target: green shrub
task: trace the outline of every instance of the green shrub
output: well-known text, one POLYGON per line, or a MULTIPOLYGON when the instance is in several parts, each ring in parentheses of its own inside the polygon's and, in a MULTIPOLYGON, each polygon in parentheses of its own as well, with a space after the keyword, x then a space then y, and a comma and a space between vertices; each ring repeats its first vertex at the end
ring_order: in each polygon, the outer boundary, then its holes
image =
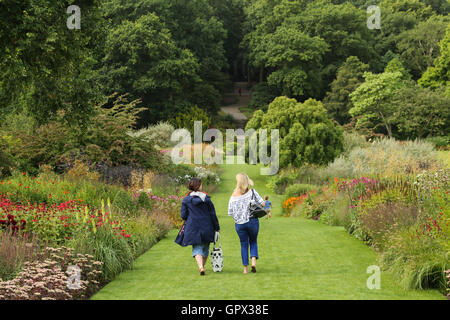
POLYGON ((280 174, 276 175, 275 175, 271 178, 270 179, 267 185, 271 190, 277 194, 282 194, 284 193, 287 186, 291 184, 295 181, 297 176, 295 174, 288 172, 283 172, 283 170, 280 174))
POLYGON ((132 196, 127 192, 123 190, 120 190, 115 196, 112 201, 112 205, 113 209, 118 211, 123 214, 127 215, 131 215, 136 214, 137 210, 137 208, 134 200, 132 196))
POLYGON ((137 202, 137 208, 140 209, 151 209, 151 203, 148 194, 145 192, 141 192, 139 195, 137 202))
POLYGON ((354 166, 352 162, 343 156, 340 156, 331 163, 326 167, 319 170, 318 175, 322 177, 326 180, 337 178, 341 179, 350 178, 354 176, 354 166))
POLYGON ((73 162, 75 156, 82 160, 94 164, 106 164, 110 166, 116 166, 126 164, 135 164, 150 169, 154 168, 160 164, 161 154, 155 150, 154 144, 138 137, 133 137, 127 134, 136 123, 138 113, 143 110, 136 107, 136 101, 129 103, 123 96, 116 99, 111 108, 104 108, 100 106, 93 107, 96 116, 89 119, 87 126, 82 128, 67 122, 64 114, 60 114, 47 123, 39 125, 32 121, 28 124, 24 124, 27 118, 23 115, 13 115, 18 118, 16 122, 12 121, 10 125, 4 123, 0 129, 0 133, 2 144, 6 141, 4 150, 13 157, 17 163, 19 170, 35 174, 40 165, 49 165, 53 167, 63 166, 73 162))
POLYGON ((336 199, 332 202, 330 204, 323 212, 320 216, 319 221, 329 225, 336 226, 344 226, 348 217, 350 209, 349 207, 349 203, 347 198, 341 195, 337 195, 336 199))
POLYGON ((254 110, 258 109, 266 111, 268 106, 277 96, 276 90, 272 87, 268 86, 267 83, 258 83, 252 87, 251 102, 250 100, 249 107, 254 110))
POLYGON ((441 150, 448 150, 450 147, 450 136, 443 136, 439 137, 428 137, 424 140, 429 143, 433 144, 436 149, 441 150))
POLYGON ((76 199, 81 199, 87 204, 93 207, 99 207, 102 199, 114 199, 119 191, 124 190, 121 187, 100 182, 84 180, 70 179, 63 175, 58 175, 52 172, 44 172, 35 177, 14 171, 11 176, 0 184, 0 193, 11 194, 10 198, 14 201, 22 201, 36 203, 58 204, 64 202, 76 199))
POLYGON ((164 236, 165 236, 172 227, 167 217, 160 216, 158 217, 153 212, 142 210, 140 215, 137 216, 130 219, 125 220, 123 226, 131 235, 130 239, 134 257, 136 258, 148 250, 164 236))
POLYGON ((280 146, 280 154, 279 158, 281 167, 287 167, 291 165, 298 168, 304 164, 316 164, 320 165, 328 163, 341 153, 343 148, 343 130, 329 119, 327 112, 320 101, 309 99, 302 103, 295 100, 283 96, 277 98, 270 104, 266 113, 264 113, 260 110, 254 113, 254 117, 247 123, 246 129, 252 128, 256 130, 277 128, 279 130, 280 146))
POLYGON ((110 281, 121 272, 132 267, 135 255, 129 240, 120 236, 110 228, 98 228, 96 233, 91 232, 77 235, 71 240, 68 242, 69 246, 74 248, 76 253, 89 254, 93 255, 95 260, 103 262, 102 271, 102 282, 105 283, 110 281))
POLYGON ((267 187, 277 194, 284 194, 286 189, 289 185, 296 184, 305 184, 317 186, 322 185, 329 182, 330 177, 322 173, 322 168, 318 166, 312 165, 304 165, 298 168, 291 167, 283 169, 276 175, 270 178, 267 184, 267 187))
POLYGON ((318 189, 318 187, 314 185, 304 184, 294 184, 287 187, 284 192, 288 197, 298 196, 305 193, 318 189))
POLYGON ((158 124, 145 128, 135 131, 129 131, 128 134, 133 137, 142 139, 152 144, 156 147, 160 149, 166 147, 171 147, 172 143, 170 139, 174 129, 173 125, 167 122, 159 122, 158 124))
POLYGON ((211 121, 206 111, 196 106, 192 106, 192 107, 175 115, 176 116, 168 121, 176 128, 182 128, 187 129, 193 136, 194 132, 194 121, 202 121, 202 132, 208 129, 211 121))
POLYGON ((348 155, 352 150, 359 147, 360 148, 364 148, 369 146, 370 144, 371 143, 367 142, 365 137, 361 135, 356 132, 348 132, 344 131, 344 136, 343 134, 344 140, 344 144, 343 142, 344 148, 343 153, 344 155, 348 155))
POLYGON ((386 250, 381 254, 381 263, 383 268, 392 272, 394 276, 401 284, 406 289, 422 289, 437 288, 444 292, 446 288, 446 280, 444 271, 450 268, 450 251, 440 243, 431 239, 425 235, 417 236, 415 228, 411 228, 393 235, 390 239, 390 244, 386 250))
POLYGON ((381 139, 375 141, 365 148, 358 147, 352 150, 347 156, 343 155, 337 158, 331 163, 323 171, 326 176, 344 177, 354 177, 372 175, 385 176, 414 173, 436 168, 438 167, 437 155, 432 144, 418 140, 414 141, 399 142, 392 139, 381 139))
POLYGON ((390 202, 386 203, 382 203, 373 208, 369 209, 365 214, 358 216, 361 223, 361 227, 370 238, 370 243, 376 248, 380 250, 384 250, 386 243, 386 239, 392 234, 404 228, 408 228, 416 223, 418 212, 418 208, 401 202, 390 202))

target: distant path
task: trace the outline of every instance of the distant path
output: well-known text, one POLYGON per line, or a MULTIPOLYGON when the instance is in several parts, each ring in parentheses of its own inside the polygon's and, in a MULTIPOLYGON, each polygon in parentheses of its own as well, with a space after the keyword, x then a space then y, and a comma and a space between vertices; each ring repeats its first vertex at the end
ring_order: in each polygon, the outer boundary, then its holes
POLYGON ((230 95, 238 98, 237 103, 227 106, 221 108, 221 111, 232 116, 235 120, 238 128, 244 128, 246 123, 247 123, 248 119, 239 109, 241 107, 245 107, 249 105, 251 97, 249 92, 247 89, 247 82, 235 82, 235 87, 234 92, 230 95), (240 96, 237 89, 241 88, 241 94, 240 96))

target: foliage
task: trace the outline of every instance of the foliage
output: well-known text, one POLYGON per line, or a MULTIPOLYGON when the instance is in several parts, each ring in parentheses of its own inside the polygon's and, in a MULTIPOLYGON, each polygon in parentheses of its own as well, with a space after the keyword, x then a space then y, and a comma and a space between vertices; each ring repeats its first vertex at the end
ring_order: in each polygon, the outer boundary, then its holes
POLYGON ((108 95, 114 92, 125 93, 130 93, 133 99, 141 99, 146 114, 140 116, 145 118, 148 124, 152 118, 164 119, 166 115, 176 111, 174 102, 185 95, 186 86, 192 82, 199 81, 196 74, 199 67, 195 57, 187 50, 178 48, 169 31, 159 17, 152 13, 148 13, 133 21, 125 20, 118 27, 111 30, 106 41, 107 52, 104 58, 104 71, 105 91, 108 95), (160 113, 159 110, 164 110, 165 115, 160 113))
POLYGON ((407 174, 416 172, 417 173, 425 169, 433 169, 439 166, 435 151, 432 144, 422 141, 413 141, 399 142, 392 139, 380 139, 375 141, 365 148, 357 148, 352 150, 347 157, 343 155, 337 158, 324 169, 324 174, 329 177, 334 177, 347 178, 355 176, 370 175, 385 176, 407 174))
MULTIPOLYGON (((13 233, 24 232, 35 235, 44 242, 51 244, 59 245, 70 239, 76 232, 90 233, 88 232, 96 233, 99 229, 104 228, 115 230, 120 230, 120 225, 118 220, 111 220, 110 212, 98 212, 94 210, 90 210, 87 206, 75 201, 70 201, 55 205, 50 207, 42 204, 36 206, 28 203, 16 203, 12 202, 7 198, 1 195, 1 216, 0 225, 3 230, 11 230, 13 233)), ((121 229, 123 231, 114 232, 117 237, 121 237, 126 231, 121 229)))
MULTIPOLYGON (((319 220, 322 223, 334 226, 341 226, 348 225, 348 222, 350 214, 349 211, 351 210, 348 204, 348 198, 339 193, 333 197, 328 201, 327 206, 323 210, 320 215, 319 220)), ((321 199, 317 198, 314 202, 320 204, 321 199)), ((329 198, 331 196, 329 190, 329 198)))
POLYGON ((392 100, 391 108, 395 110, 394 114, 395 122, 398 131, 397 136, 411 139, 418 138, 423 138, 430 135, 438 136, 445 135, 450 124, 450 96, 446 96, 443 89, 437 89, 433 91, 427 88, 423 88, 417 85, 406 87, 400 90, 392 100))
POLYGON ((194 121, 202 121, 202 132, 208 129, 210 125, 210 119, 207 113, 203 110, 196 106, 193 106, 183 111, 178 113, 172 118, 168 121, 176 128, 183 128, 188 130, 193 137, 194 131, 194 121))
POLYGON ((108 185, 100 182, 85 180, 75 180, 62 176, 57 175, 51 172, 41 173, 39 176, 35 177, 22 173, 15 172, 8 179, 0 182, 0 193, 9 195, 9 198, 13 201, 37 203, 39 204, 44 203, 48 205, 58 204, 75 199, 82 199, 83 202, 93 207, 99 207, 102 199, 113 199, 118 192, 122 190, 119 186, 108 185))
POLYGON ((450 136, 432 136, 425 139, 424 140, 431 143, 432 143, 437 150, 442 149, 444 150, 449 148, 450 144, 450 136))
POLYGON ((27 111, 42 124, 53 119, 58 110, 65 110, 65 118, 78 126, 83 127, 93 113, 92 106, 101 101, 99 84, 96 80, 95 63, 95 57, 104 31, 99 8, 100 1, 91 1, 81 0, 76 4, 83 8, 82 28, 78 30, 71 30, 66 27, 66 21, 69 15, 65 14, 72 2, 67 0, 55 1, 46 0, 42 1, 23 0, 12 3, 2 2, 0 6, 1 23, 0 40, 4 49, 0 54, 0 65, 3 71, 0 77, 0 92, 1 114, 19 111, 27 111))
POLYGON ((432 8, 420 0, 385 0, 378 3, 382 13, 382 27, 376 36, 375 48, 377 52, 383 54, 389 51, 396 52, 398 39, 397 36, 403 32, 412 29, 417 25, 419 21, 424 21, 431 17, 434 14, 432 8))
POLYGON ((349 122, 351 118, 348 111, 353 108, 353 104, 350 98, 350 94, 364 81, 363 74, 368 71, 369 67, 368 65, 363 63, 355 56, 349 56, 343 65, 339 67, 335 80, 331 84, 331 91, 328 92, 324 100, 324 106, 332 117, 341 124, 345 124, 349 122))
POLYGON ((353 149, 360 148, 364 148, 369 146, 369 143, 367 142, 365 137, 361 135, 356 132, 350 132, 344 131, 344 141, 343 146, 344 144, 344 149, 343 153, 344 155, 348 155, 353 149))
POLYGON ((317 189, 317 186, 306 184, 301 184, 295 183, 297 184, 292 184, 287 187, 283 193, 290 197, 297 196, 310 192, 317 189))
POLYGON ((449 94, 450 80, 450 25, 448 25, 446 31, 444 38, 441 41, 439 45, 440 47, 440 56, 435 59, 434 65, 429 67, 418 81, 419 85, 426 87, 430 87, 431 89, 435 89, 443 85, 446 89, 447 94, 449 94))
POLYGON ((386 245, 387 239, 400 229, 407 228, 413 225, 416 221, 418 213, 417 207, 416 207, 402 203, 394 202, 382 203, 375 207, 370 209, 364 214, 359 217, 363 231, 369 236, 374 247, 380 250, 383 250, 383 246, 386 245))
POLYGON ((251 95, 251 100, 249 104, 250 108, 255 110, 259 109, 265 111, 266 111, 269 104, 277 97, 277 93, 275 89, 266 83, 257 83, 250 89, 252 90, 251 95))
POLYGON ((351 3, 342 3, 336 4, 329 0, 307 2, 283 0, 279 1, 266 1, 249 1, 246 9, 247 19, 245 23, 246 32, 242 45, 248 50, 250 62, 252 66, 266 69, 268 74, 267 81, 269 85, 276 86, 281 94, 291 97, 310 97, 319 98, 323 97, 325 90, 335 75, 336 69, 351 55, 357 56, 366 61, 373 59, 376 55, 371 44, 373 39, 371 34, 365 26, 366 14, 351 3))
POLYGON ((137 212, 136 211, 136 205, 133 198, 129 193, 124 190, 120 190, 111 201, 112 207, 120 213, 124 215, 132 215, 137 212))
POLYGON ((293 171, 295 170, 290 170, 284 169, 276 175, 270 178, 269 182, 267 184, 268 188, 273 192, 277 194, 284 194, 286 188, 293 183, 297 179, 298 175, 298 174, 293 171))
MULTIPOLYGON (((75 160, 74 164, 70 167, 66 174, 69 180, 77 180, 98 181, 100 177, 98 172, 93 172, 86 164, 79 160, 75 160)), ((41 168, 42 170, 42 165, 41 168)))
POLYGON ((370 127, 375 130, 380 126, 384 126, 389 137, 393 138, 392 129, 393 122, 397 119, 394 118, 394 110, 391 105, 390 100, 396 95, 398 90, 404 86, 402 80, 403 76, 401 72, 387 72, 380 74, 374 74, 367 72, 364 74, 365 82, 354 91, 350 95, 354 106, 348 111, 352 116, 357 117, 357 127, 370 127))
MULTIPOLYGON (((124 270, 131 267, 134 260, 153 245, 173 227, 180 225, 179 211, 182 197, 174 196, 160 196, 144 193, 134 196, 119 187, 105 187, 99 182, 83 180, 67 180, 45 170, 39 177, 30 177, 25 174, 14 175, 10 180, 1 182, 2 191, 9 195, 0 197, 0 229, 11 232, 8 238, 26 233, 50 244, 72 247, 77 254, 88 254, 105 263, 101 268, 102 274, 98 284, 107 282, 124 270), (58 199, 71 198, 75 195, 82 196, 91 195, 92 206, 86 204, 82 199, 59 202, 58 199), (114 200, 110 203, 109 198, 105 206, 104 200, 97 204, 105 195, 114 200), (125 197, 124 204, 116 199, 125 197), (103 189, 112 193, 100 193, 103 189), (121 211, 127 212, 127 216, 120 214, 121 211)), ((2 241, 2 246, 11 243, 8 256, 21 256, 12 252, 20 252, 20 245, 14 242, 2 241)), ((22 267, 22 263, 9 263, 18 266, 13 269, 7 269, 13 272, 22 267)), ((60 265, 53 264, 58 275, 60 265)), ((87 295, 91 295, 99 287, 94 287, 87 295)), ((57 285, 50 281, 49 286, 57 285)))
POLYGON ((263 59, 266 61, 265 66, 276 70, 269 75, 267 79, 268 85, 276 87, 284 96, 299 96, 310 95, 314 93, 310 80, 314 68, 320 61, 322 55, 329 49, 324 40, 317 37, 312 37, 300 31, 297 25, 280 26, 273 34, 269 34, 263 43, 265 55, 263 59))
POLYGON ((77 235, 70 243, 76 252, 84 252, 94 256, 94 259, 103 262, 102 271, 102 276, 101 281, 106 283, 110 281, 121 272, 132 267, 133 261, 134 261, 133 250, 129 243, 129 241, 126 237, 117 236, 116 230, 109 228, 99 228, 96 232, 82 233, 77 235))
POLYGON ((254 117, 261 120, 250 121, 247 125, 245 129, 279 129, 280 139, 280 166, 285 167, 291 164, 298 167, 305 163, 314 164, 324 164, 334 159, 342 150, 343 141, 341 128, 334 125, 327 115, 326 111, 320 102, 310 99, 301 104, 294 99, 290 99, 286 97, 278 97, 270 104, 267 113, 262 113, 259 111, 255 112, 254 117))
POLYGON ((171 145, 170 139, 172 134, 175 129, 169 122, 160 122, 156 125, 148 126, 147 128, 143 128, 136 131, 130 131, 129 134, 134 137, 143 139, 153 144, 155 147, 160 149, 166 147, 170 147, 171 145))
POLYGON ((31 237, 25 234, 21 234, 8 230, 4 231, 0 230, 0 282, 13 279, 21 269, 25 261, 34 261, 38 256, 41 250, 41 242, 34 236, 31 237))
POLYGON ((57 120, 52 120, 45 124, 32 128, 19 126, 22 120, 15 125, 1 127, 2 140, 6 145, 6 150, 19 165, 19 169, 23 171, 32 171, 34 174, 39 166, 45 164, 63 171, 72 165, 77 158, 93 165, 105 164, 111 166, 135 164, 147 168, 154 168, 161 156, 154 148, 152 143, 138 137, 128 135, 129 130, 136 124, 137 114, 142 110, 136 107, 136 101, 128 103, 126 97, 121 96, 115 99, 113 107, 109 108, 95 107, 96 116, 90 121, 88 128, 78 127, 74 128, 68 123, 64 121, 64 114, 60 113, 57 120))
MULTIPOLYGON (((183 1, 176 2, 148 0, 127 0, 123 1, 109 0, 102 5, 105 15, 111 21, 109 35, 110 43, 115 43, 118 49, 122 47, 122 42, 114 38, 114 34, 123 38, 127 50, 125 56, 120 51, 118 56, 108 54, 109 48, 105 55, 105 66, 116 69, 121 73, 126 71, 119 65, 127 65, 129 71, 135 70, 142 81, 133 85, 135 77, 133 73, 128 80, 124 76, 122 80, 132 86, 121 88, 127 92, 135 88, 143 90, 133 90, 136 98, 141 98, 148 111, 142 115, 140 125, 146 126, 159 120, 168 120, 184 105, 197 105, 202 109, 212 113, 216 111, 220 101, 220 95, 228 81, 226 76, 220 71, 227 67, 224 44, 228 36, 223 24, 234 30, 238 25, 231 25, 229 19, 234 20, 238 17, 227 13, 227 18, 218 16, 218 12, 232 10, 228 7, 224 8, 222 4, 214 4, 207 0, 183 1), (147 59, 143 62, 137 59, 137 63, 132 62, 139 57, 138 53, 156 60, 147 59), (125 59, 127 54, 132 54, 130 61, 125 60, 113 61, 117 59, 125 59)), ((115 90, 111 81, 110 89, 115 90)), ((229 48, 235 48, 235 44, 229 48)), ((230 34, 231 39, 235 36, 230 34)))
POLYGON ((439 43, 444 36, 446 27, 448 23, 444 18, 440 19, 439 17, 433 16, 425 21, 421 21, 412 29, 407 30, 401 33, 397 37, 398 41, 397 44, 402 60, 415 78, 418 79, 427 69, 429 67, 433 65, 433 61, 439 56, 439 43))
MULTIPOLYGON (((406 289, 416 289, 437 288, 444 292, 447 286, 444 271, 449 268, 450 211, 448 206, 449 170, 431 167, 416 176, 417 170, 407 171, 400 174, 396 171, 384 170, 382 174, 373 174, 378 180, 368 177, 349 180, 341 180, 335 176, 333 184, 316 194, 303 195, 297 198, 289 198, 283 205, 289 215, 299 215, 316 219, 327 224, 344 226, 347 231, 355 237, 374 247, 379 254, 381 264, 385 270, 391 271, 400 284, 406 289)), ((423 143, 409 145, 405 142, 404 148, 418 161, 424 160, 426 152, 423 143)), ((362 149, 354 149, 359 153, 362 149)), ((383 144, 386 149, 389 144, 383 144)), ((356 175, 352 171, 351 176, 356 175)))
POLYGON ((417 237, 414 232, 406 231, 391 238, 392 242, 388 249, 383 253, 381 261, 383 267, 392 271, 398 280, 405 288, 412 289, 417 289, 438 288, 444 291, 446 287, 446 281, 444 271, 449 268, 449 251, 443 247, 441 243, 434 241, 428 237, 417 237))

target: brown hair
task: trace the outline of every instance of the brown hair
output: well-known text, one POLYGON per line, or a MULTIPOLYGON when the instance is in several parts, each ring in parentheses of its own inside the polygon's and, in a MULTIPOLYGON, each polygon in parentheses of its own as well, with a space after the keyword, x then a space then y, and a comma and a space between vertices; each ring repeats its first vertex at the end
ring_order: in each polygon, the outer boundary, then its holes
POLYGON ((270 197, 266 195, 265 198, 265 200, 268 200, 269 198, 270 197))
POLYGON ((198 191, 200 187, 202 184, 202 179, 200 178, 193 178, 189 181, 188 185, 188 189, 192 191, 198 191))

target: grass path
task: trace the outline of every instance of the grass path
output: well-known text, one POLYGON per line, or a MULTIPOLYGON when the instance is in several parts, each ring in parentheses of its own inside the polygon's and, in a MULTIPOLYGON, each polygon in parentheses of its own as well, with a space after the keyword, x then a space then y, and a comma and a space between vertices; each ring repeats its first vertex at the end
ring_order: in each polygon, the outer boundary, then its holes
POLYGON ((398 287, 389 274, 381 273, 381 290, 369 290, 366 286, 367 277, 366 268, 370 265, 376 264, 376 255, 374 251, 346 233, 343 228, 327 226, 315 221, 299 218, 286 218, 281 216, 281 197, 271 194, 265 186, 265 176, 259 176, 259 166, 243 165, 224 165, 224 174, 218 191, 212 195, 221 226, 222 245, 224 252, 224 272, 214 273, 208 260, 205 277, 200 276, 195 262, 191 256, 191 247, 182 248, 174 243, 177 230, 171 231, 168 236, 143 255, 137 259, 134 269, 124 272, 95 295, 92 299, 156 299, 160 300, 203 299, 209 300, 224 299, 293 299, 445 299, 437 290, 417 291, 406 291, 398 287), (235 184, 235 173, 246 171, 255 182, 255 187, 261 195, 269 194, 273 204, 273 217, 269 220, 261 220, 259 240, 260 256, 257 265, 257 274, 242 274, 239 242, 232 218, 227 216, 227 207, 229 196, 235 184))

